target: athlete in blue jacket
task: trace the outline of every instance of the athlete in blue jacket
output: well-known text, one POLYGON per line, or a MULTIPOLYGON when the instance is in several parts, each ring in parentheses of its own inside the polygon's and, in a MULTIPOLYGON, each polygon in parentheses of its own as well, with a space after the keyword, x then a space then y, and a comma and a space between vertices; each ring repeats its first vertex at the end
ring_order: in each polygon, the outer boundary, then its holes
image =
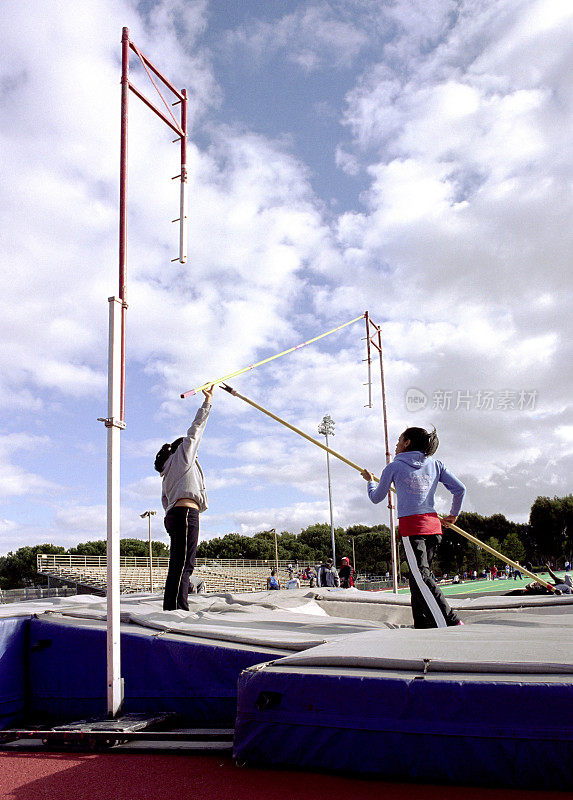
POLYGON ((415 628, 445 627, 462 624, 458 616, 450 607, 430 573, 433 556, 442 538, 441 522, 435 510, 434 499, 438 483, 442 483, 453 495, 452 504, 449 515, 444 517, 445 522, 455 522, 460 511, 465 493, 465 486, 439 461, 432 458, 439 444, 435 429, 431 434, 421 428, 412 427, 405 430, 397 442, 395 460, 384 468, 377 486, 368 470, 363 470, 362 475, 368 482, 368 496, 373 503, 379 503, 387 496, 392 483, 396 489, 399 530, 409 567, 412 610, 415 628))

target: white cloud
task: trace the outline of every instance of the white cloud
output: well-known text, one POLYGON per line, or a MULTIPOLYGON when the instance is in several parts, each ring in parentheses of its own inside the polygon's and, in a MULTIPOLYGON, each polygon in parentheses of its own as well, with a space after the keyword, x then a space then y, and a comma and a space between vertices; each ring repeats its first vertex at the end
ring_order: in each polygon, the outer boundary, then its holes
POLYGON ((290 61, 307 71, 327 67, 345 68, 351 65, 353 61, 368 44, 368 33, 348 19, 338 19, 327 2, 306 5, 284 16, 280 20, 271 22, 256 20, 247 23, 227 35, 225 45, 229 50, 244 49, 259 59, 266 59, 283 50, 290 61))
MULTIPOLYGON (((1 323, 2 405, 17 418, 10 430, 34 431, 38 438, 3 438, 4 490, 14 497, 52 490, 52 474, 68 474, 67 465, 31 466, 29 444, 47 457, 49 440, 39 434, 61 423, 56 402, 96 418, 105 400, 108 297, 116 291, 119 80, 119 38, 125 23, 145 53, 191 94, 189 265, 171 263, 177 245, 171 220, 178 210, 178 149, 165 129, 135 98, 131 103, 127 291, 128 413, 124 465, 124 530, 138 535, 138 506, 158 505, 158 482, 149 471, 157 445, 175 436, 195 412, 198 398, 182 402, 178 393, 303 341, 367 310, 382 327, 392 442, 414 416, 405 408, 405 391, 413 385, 428 394, 429 406, 415 420, 438 426, 444 460, 469 483, 469 508, 523 517, 536 493, 567 491, 571 391, 564 365, 571 363, 571 237, 572 9, 554 0, 482 0, 478 2, 298 3, 279 19, 260 14, 222 37, 228 52, 250 59, 255 80, 291 61, 299 65, 301 82, 311 71, 328 68, 329 80, 355 81, 339 114, 347 133, 328 127, 329 145, 346 182, 357 176, 370 183, 355 208, 337 218, 312 188, 314 166, 297 156, 296 121, 266 137, 228 123, 219 78, 203 38, 216 16, 205 1, 162 0, 143 7, 127 2, 50 3, 40 17, 35 4, 8 2, 2 24, 3 60, 0 69, 2 220, 3 317, 1 323), (432 408, 435 391, 503 392, 538 391, 535 409, 511 412, 432 408)), ((324 454, 234 399, 218 393, 202 449, 214 498, 207 525, 303 528, 325 510, 324 454), (259 498, 245 511, 242 490, 249 483, 276 492, 276 505, 259 498)), ((336 449, 378 471, 384 461, 378 379, 374 374, 375 408, 366 411, 363 323, 231 382, 241 391, 313 435, 324 412, 337 421, 336 449)), ((379 520, 381 512, 367 503, 362 479, 342 464, 333 464, 338 524, 379 520)), ((71 535, 103 538, 102 497, 78 484, 79 514, 63 508, 63 487, 56 487, 57 524, 71 535)), ((332 108, 336 94, 318 91, 313 108, 332 108)), ((89 439, 80 423, 75 434, 88 457, 89 439)), ((133 65, 134 82, 143 90, 146 77, 133 65)), ((272 130, 274 108, 262 110, 272 130)), ((319 125, 333 124, 323 113, 319 125)))
POLYGON ((55 483, 12 462, 19 451, 45 451, 50 448, 51 443, 47 436, 38 436, 22 433, 0 435, 0 496, 7 498, 38 494, 42 495, 60 488, 55 483))

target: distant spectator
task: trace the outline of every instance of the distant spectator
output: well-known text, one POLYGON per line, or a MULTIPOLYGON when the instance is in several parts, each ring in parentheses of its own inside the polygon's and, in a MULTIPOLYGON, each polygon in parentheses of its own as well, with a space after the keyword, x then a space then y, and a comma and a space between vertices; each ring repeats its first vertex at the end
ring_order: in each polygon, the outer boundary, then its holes
POLYGON ((349 558, 344 556, 341 560, 341 566, 339 572, 340 586, 343 588, 350 588, 354 586, 353 573, 355 572, 349 562, 349 558))
POLYGON ((267 590, 280 590, 280 582, 276 574, 276 570, 272 568, 270 576, 267 579, 267 590))
POLYGON ((302 575, 302 578, 309 581, 309 585, 312 589, 316 584, 316 571, 310 565, 305 568, 302 575))
POLYGON ((498 572, 497 567, 495 564, 492 568, 491 573, 492 571, 492 580, 495 580, 497 577, 498 572))
POLYGON ((289 578, 289 579, 286 584, 286 590, 300 589, 301 587, 300 581, 297 577, 293 575, 293 577, 289 578))
POLYGON ((317 583, 319 587, 340 587, 340 579, 332 558, 329 558, 321 564, 318 570, 317 577, 317 583))
POLYGON ((292 564, 289 563, 287 567, 287 570, 289 575, 289 579, 293 577, 293 568, 292 564))

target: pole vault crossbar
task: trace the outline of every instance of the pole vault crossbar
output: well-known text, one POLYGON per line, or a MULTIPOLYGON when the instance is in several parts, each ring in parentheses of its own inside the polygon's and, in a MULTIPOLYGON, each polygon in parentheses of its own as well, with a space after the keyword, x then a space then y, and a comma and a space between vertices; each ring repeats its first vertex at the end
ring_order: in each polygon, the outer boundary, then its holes
POLYGON ((187 90, 177 90, 139 50, 129 38, 129 29, 124 27, 122 33, 121 122, 119 205, 119 297, 109 297, 108 390, 108 417, 100 419, 107 428, 107 693, 107 714, 112 718, 118 716, 123 703, 123 681, 121 677, 119 544, 120 540, 120 433, 125 427, 126 322, 127 205, 128 99, 130 90, 162 119, 178 136, 181 146, 181 172, 177 177, 181 179, 179 261, 186 263, 186 196, 187 178, 186 155, 187 133, 187 90), (134 51, 140 59, 149 77, 167 108, 169 117, 130 83, 129 74, 130 49, 134 51), (180 104, 180 124, 176 121, 151 73, 152 71, 178 99, 175 104, 180 104))
POLYGON ((302 348, 344 328, 365 317, 365 313, 341 325, 300 344, 246 367, 224 376, 209 381, 200 386, 181 394, 180 397, 183 399, 194 395, 198 392, 216 383, 220 383, 243 374, 260 366, 302 348))

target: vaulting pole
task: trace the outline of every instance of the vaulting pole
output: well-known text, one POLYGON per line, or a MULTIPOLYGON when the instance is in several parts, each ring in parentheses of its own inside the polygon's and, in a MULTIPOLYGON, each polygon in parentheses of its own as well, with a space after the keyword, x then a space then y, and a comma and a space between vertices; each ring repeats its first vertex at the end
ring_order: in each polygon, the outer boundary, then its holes
MULTIPOLYGON (((265 408, 235 390, 226 384, 222 384, 221 388, 250 405, 281 424, 345 463, 362 474, 365 468, 348 459, 336 451, 310 436, 300 429, 284 420, 265 408)), ((553 586, 496 550, 452 523, 442 523, 470 541, 531 578, 549 590, 555 591, 553 586)), ((379 478, 371 473, 373 481, 379 482, 379 478)), ((390 491, 395 491, 392 486, 390 491)))
MULTIPOLYGON (((365 468, 358 465, 331 448, 323 444, 307 434, 300 429, 284 420, 245 396, 241 394, 226 384, 222 384, 221 388, 245 402, 314 444, 326 452, 337 458, 361 473, 365 468)), ((377 482, 380 480, 373 475, 373 480, 377 482)))
POLYGON ((465 531, 455 524, 442 521, 442 524, 451 529, 468 540, 506 563, 521 573, 525 574, 544 587, 549 590, 555 592, 555 587, 517 563, 505 556, 501 553, 465 531))

